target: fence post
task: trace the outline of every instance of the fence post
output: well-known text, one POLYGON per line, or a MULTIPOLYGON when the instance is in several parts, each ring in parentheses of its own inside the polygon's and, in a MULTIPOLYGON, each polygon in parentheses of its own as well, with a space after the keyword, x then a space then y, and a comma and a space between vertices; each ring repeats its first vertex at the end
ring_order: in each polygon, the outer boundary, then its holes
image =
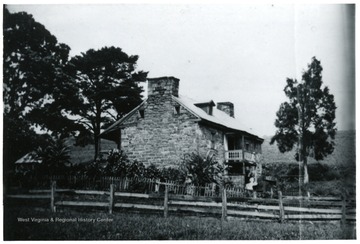
POLYGON ((279 221, 282 223, 284 219, 284 210, 283 203, 282 192, 280 191, 278 191, 279 203, 279 221))
POLYGON ((222 190, 222 221, 226 221, 227 219, 227 204, 226 189, 224 185, 220 186, 222 187, 221 192, 222 190))
POLYGON ((56 212, 55 200, 56 186, 56 181, 51 181, 51 212, 56 212))
POLYGON ((110 189, 109 204, 109 214, 112 214, 113 210, 114 202, 114 185, 112 182, 110 185, 110 189))
POLYGON ((167 218, 168 216, 168 186, 169 185, 165 184, 165 189, 164 204, 164 217, 167 218))
POLYGON ((341 225, 344 227, 346 224, 346 196, 344 192, 341 196, 342 202, 342 212, 341 225))

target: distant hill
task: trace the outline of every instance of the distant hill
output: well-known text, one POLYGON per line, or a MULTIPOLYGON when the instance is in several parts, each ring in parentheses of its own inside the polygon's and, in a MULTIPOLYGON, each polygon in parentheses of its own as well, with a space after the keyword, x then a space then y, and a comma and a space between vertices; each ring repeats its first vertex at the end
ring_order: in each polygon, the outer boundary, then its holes
MULTIPOLYGON (((355 138, 356 134, 355 131, 338 131, 335 138, 335 149, 332 155, 330 155, 324 160, 319 163, 325 163, 330 165, 347 164, 355 164, 355 138)), ((294 156, 296 148, 291 152, 282 153, 278 150, 277 145, 270 145, 271 136, 264 136, 264 141, 262 145, 262 154, 264 163, 296 163, 294 156)), ((73 137, 68 140, 68 144, 71 148, 71 162, 76 164, 81 163, 91 162, 93 160, 94 152, 94 145, 88 145, 84 147, 74 146, 75 140, 73 137)), ((116 148, 117 146, 114 142, 102 139, 101 147, 101 151, 106 151, 110 149, 116 148)), ((309 163, 317 162, 309 157, 309 163)))
MULTIPOLYGON (((335 148, 333 153, 323 160, 318 162, 331 165, 346 164, 355 164, 356 152, 355 144, 356 136, 356 130, 350 131, 338 131, 335 137, 335 148)), ((296 163, 296 160, 294 159, 294 155, 296 151, 295 147, 292 152, 282 153, 278 150, 277 144, 270 145, 271 136, 265 136, 264 141, 262 145, 262 154, 264 163, 296 163)), ((308 163, 315 163, 316 161, 309 157, 308 163)))

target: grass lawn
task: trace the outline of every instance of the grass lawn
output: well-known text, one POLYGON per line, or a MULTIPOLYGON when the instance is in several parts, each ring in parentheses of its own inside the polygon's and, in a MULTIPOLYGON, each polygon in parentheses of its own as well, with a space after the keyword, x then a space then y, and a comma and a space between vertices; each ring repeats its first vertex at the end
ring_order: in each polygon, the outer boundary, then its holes
POLYGON ((99 211, 95 212, 70 210, 56 213, 51 213, 47 210, 39 208, 7 207, 4 211, 4 240, 11 240, 221 240, 297 240, 354 239, 355 230, 353 225, 342 229, 339 223, 295 222, 279 223, 272 221, 262 221, 234 219, 230 219, 222 225, 220 219, 209 217, 171 216, 166 219, 160 214, 147 214, 116 212, 111 215, 99 211), (27 222, 22 222, 19 218, 23 218, 27 222))

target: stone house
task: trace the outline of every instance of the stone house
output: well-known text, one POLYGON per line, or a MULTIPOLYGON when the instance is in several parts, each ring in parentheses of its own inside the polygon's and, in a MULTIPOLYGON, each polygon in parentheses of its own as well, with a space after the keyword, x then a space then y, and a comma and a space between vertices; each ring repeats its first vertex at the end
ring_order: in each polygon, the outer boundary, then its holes
POLYGON ((101 133, 102 138, 115 141, 120 149, 124 151, 133 160, 137 160, 147 165, 154 164, 159 167, 172 166, 178 165, 187 153, 198 152, 204 156, 210 152, 216 152, 218 162, 228 162, 230 166, 229 175, 236 181, 244 183, 248 171, 255 168, 260 158, 263 139, 259 137, 242 125, 241 121, 235 119, 234 112, 234 105, 230 102, 221 102, 216 104, 212 101, 198 102, 179 94, 179 79, 172 77, 163 77, 159 78, 148 79, 148 97, 141 104, 101 133))

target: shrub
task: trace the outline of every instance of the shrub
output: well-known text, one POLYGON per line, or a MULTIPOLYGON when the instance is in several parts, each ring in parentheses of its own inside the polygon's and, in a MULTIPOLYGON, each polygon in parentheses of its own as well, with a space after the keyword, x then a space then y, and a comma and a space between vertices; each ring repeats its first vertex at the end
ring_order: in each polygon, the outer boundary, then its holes
POLYGON ((186 175, 184 171, 178 168, 174 168, 168 167, 170 168, 162 168, 159 175, 161 180, 164 181, 173 181, 181 183, 184 183, 186 179, 186 175))
POLYGON ((105 161, 106 166, 105 166, 103 174, 109 176, 125 176, 130 163, 126 154, 121 150, 115 149, 111 149, 113 150, 109 150, 107 157, 105 161))
POLYGON ((184 174, 191 182, 196 185, 204 185, 210 183, 217 182, 217 175, 219 172, 219 164, 216 160, 216 153, 208 153, 205 157, 196 152, 197 153, 186 154, 182 163, 182 169, 184 174))
POLYGON ((335 181, 321 182, 310 182, 309 187, 309 191, 316 196, 333 196, 338 197, 342 195, 342 194, 345 190, 344 186, 342 182, 337 180, 333 180, 335 181))
POLYGON ((160 170, 153 164, 152 164, 146 168, 144 173, 144 177, 146 178, 155 179, 160 177, 160 170))
POLYGON ((60 139, 49 140, 47 147, 40 147, 36 150, 36 154, 42 161, 38 168, 38 173, 42 175, 47 174, 47 175, 62 174, 66 173, 67 167, 70 163, 70 151, 69 147, 65 145, 65 141, 60 139))
POLYGON ((144 177, 145 167, 143 163, 139 163, 138 161, 131 162, 133 163, 128 164, 128 166, 126 170, 126 176, 131 178, 134 177, 144 177))

